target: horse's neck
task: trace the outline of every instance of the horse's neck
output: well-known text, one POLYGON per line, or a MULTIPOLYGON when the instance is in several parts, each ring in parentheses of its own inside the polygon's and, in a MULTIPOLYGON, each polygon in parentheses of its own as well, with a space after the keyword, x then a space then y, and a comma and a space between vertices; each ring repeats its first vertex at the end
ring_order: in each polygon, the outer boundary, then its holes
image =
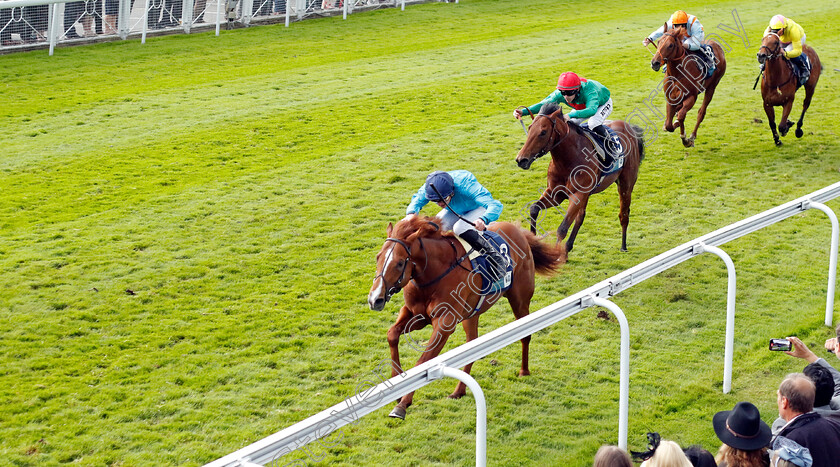
POLYGON ((591 158, 586 155, 590 153, 592 157, 596 157, 596 153, 590 140, 569 125, 568 129, 569 133, 563 141, 551 150, 552 159, 557 166, 564 168, 570 173, 576 168, 582 165, 591 165, 588 163, 591 158))
POLYGON ((792 70, 785 59, 780 56, 767 61, 764 72, 764 81, 768 87, 772 88, 784 85, 791 79, 792 70))
POLYGON ((423 247, 418 254, 413 255, 418 269, 414 274, 414 278, 418 283, 423 284, 433 280, 441 275, 456 259, 456 250, 452 246, 453 239, 444 237, 440 238, 423 238, 423 247))

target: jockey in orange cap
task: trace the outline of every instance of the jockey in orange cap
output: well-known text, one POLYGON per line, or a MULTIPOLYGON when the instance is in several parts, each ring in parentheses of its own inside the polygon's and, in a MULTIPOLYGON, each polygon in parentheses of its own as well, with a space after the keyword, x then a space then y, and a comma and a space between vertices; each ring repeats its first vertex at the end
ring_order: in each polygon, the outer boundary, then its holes
MULTIPOLYGON (((603 124, 612 111, 613 107, 610 91, 597 81, 583 78, 572 72, 563 72, 558 79, 557 89, 540 102, 526 108, 526 112, 536 116, 544 104, 551 102, 558 104, 564 103, 575 109, 568 113, 569 121, 579 124, 588 119, 588 128, 605 140, 604 146, 611 156, 617 157, 615 149, 620 148, 620 143, 613 139, 603 124)), ((518 119, 523 115, 521 109, 516 109, 513 116, 518 119)))
POLYGON ((810 74, 810 65, 807 59, 807 55, 803 53, 803 47, 806 41, 806 35, 803 28, 792 20, 781 15, 776 15, 772 17, 768 26, 764 33, 765 37, 771 34, 775 34, 778 37, 784 48, 784 57, 798 68, 800 77, 800 85, 808 81, 810 74))
POLYGON ((696 17, 681 10, 676 10, 666 24, 656 30, 641 42, 645 46, 657 40, 663 36, 666 29, 681 28, 685 29, 688 37, 684 40, 683 45, 685 49, 691 52, 701 52, 697 55, 706 61, 708 70, 712 70, 715 66, 713 52, 708 45, 703 44, 704 38, 704 30, 702 25, 696 17))

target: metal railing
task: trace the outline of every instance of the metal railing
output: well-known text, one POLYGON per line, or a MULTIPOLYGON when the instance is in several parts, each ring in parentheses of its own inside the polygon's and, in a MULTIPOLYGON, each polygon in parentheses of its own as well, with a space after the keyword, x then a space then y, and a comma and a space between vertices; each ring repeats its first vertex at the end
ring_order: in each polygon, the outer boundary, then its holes
POLYGON ((250 26, 256 22, 277 23, 284 20, 287 28, 292 20, 299 21, 314 16, 333 16, 341 14, 346 19, 348 13, 383 8, 405 8, 406 3, 412 4, 442 1, 438 0, 0 0, 0 53, 48 47, 51 56, 57 44, 78 44, 100 40, 126 39, 139 36, 143 44, 148 34, 169 34, 181 31, 188 34, 195 30, 208 31, 214 26, 217 37, 222 27, 230 29, 239 25, 250 26))
MULTIPOLYGON (((629 390, 629 330, 626 319, 618 307, 606 299, 641 282, 705 252, 716 254, 725 261, 728 272, 726 342, 724 376, 724 393, 730 391, 733 355, 732 346, 734 332, 735 278, 734 264, 729 257, 719 246, 810 209, 819 209, 829 216, 832 227, 825 323, 828 327, 832 324, 839 232, 836 214, 821 203, 840 197, 840 181, 825 188, 725 227, 683 244, 564 299, 451 350, 421 365, 417 366, 325 410, 274 434, 208 464, 212 467, 231 467, 270 463, 311 443, 326 437, 340 428, 440 378, 445 370, 459 368, 493 353, 515 342, 592 306, 602 306, 615 312, 621 326, 621 366, 618 446, 627 447, 627 397, 629 390)), ((486 445, 482 434, 477 432, 477 465, 482 466, 487 453, 478 449, 486 445)))

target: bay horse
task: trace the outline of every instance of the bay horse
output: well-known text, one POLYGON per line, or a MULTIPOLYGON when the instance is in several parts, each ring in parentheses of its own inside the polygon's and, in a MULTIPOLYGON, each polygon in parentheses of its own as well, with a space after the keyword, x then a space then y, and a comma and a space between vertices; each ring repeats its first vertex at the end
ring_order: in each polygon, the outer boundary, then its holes
MULTIPOLYGON (((763 100, 763 105, 776 146, 780 146, 782 143, 776 128, 774 106, 782 106, 783 110, 778 129, 782 136, 786 135, 794 123, 787 119, 791 111, 798 85, 796 75, 792 69, 793 65, 784 56, 784 50, 778 35, 771 33, 764 37, 757 56, 759 63, 764 65, 762 76, 761 92, 763 100)), ((797 123, 795 134, 798 139, 803 136, 802 126, 805 113, 809 107, 814 91, 822 70, 822 66, 819 57, 813 48, 803 44, 803 53, 807 55, 811 63, 811 73, 808 81, 803 85, 805 89, 805 98, 801 115, 797 123)))
MULTIPOLYGON (((392 362, 392 376, 396 376, 400 367, 399 344, 400 336, 411 332, 432 325, 432 333, 430 339, 417 363, 418 365, 437 357, 460 321, 469 342, 478 336, 478 317, 503 296, 507 298, 516 319, 527 316, 535 287, 535 272, 548 276, 556 271, 558 251, 543 243, 534 235, 508 222, 494 222, 487 228, 501 235, 509 245, 509 253, 513 266, 510 288, 504 292, 487 295, 480 302, 481 278, 472 269, 463 247, 452 232, 442 232, 437 219, 416 217, 402 220, 394 226, 388 223, 386 240, 376 257, 377 271, 368 298, 370 308, 375 311, 383 310, 387 301, 396 293, 403 289, 404 303, 395 322, 388 330, 387 336, 392 362)), ((408 408, 413 402, 413 392, 402 397, 388 416, 404 419, 408 408)), ((521 339, 522 353, 520 376, 529 375, 528 362, 529 336, 521 339)), ((449 398, 460 398, 466 394, 466 386, 460 381, 449 398)), ((471 362, 463 369, 468 374, 472 366, 471 362)))
POLYGON ((689 37, 684 28, 670 28, 665 22, 665 33, 658 44, 656 53, 651 61, 651 66, 654 71, 658 71, 663 63, 667 64, 664 82, 664 89, 666 101, 666 114, 664 130, 670 132, 676 130, 672 120, 676 117, 676 124, 679 128, 682 142, 685 147, 693 147, 699 127, 705 116, 707 108, 726 69, 726 62, 723 48, 716 41, 703 41, 712 47, 715 57, 716 68, 710 77, 706 78, 708 69, 704 61, 697 56, 688 54, 682 42, 689 37), (684 122, 688 112, 696 102, 699 95, 705 91, 702 104, 698 112, 696 125, 690 137, 686 139, 684 122))
POLYGON ((561 253, 560 262, 566 262, 568 253, 572 251, 576 236, 585 218, 586 208, 590 195, 602 192, 612 184, 617 183, 620 203, 619 218, 622 229, 621 251, 627 251, 626 239, 632 192, 637 179, 640 164, 644 157, 644 142, 641 128, 622 121, 605 122, 619 135, 624 151, 624 164, 622 168, 598 181, 606 166, 598 159, 591 141, 585 136, 581 127, 566 120, 560 107, 553 102, 543 106, 529 128, 526 141, 516 157, 516 162, 520 168, 527 170, 536 159, 550 152, 551 158, 547 174, 547 188, 538 200, 530 208, 530 231, 535 234, 537 219, 541 210, 560 205, 566 199, 570 200, 566 213, 557 231, 557 242, 561 253), (574 227, 566 243, 561 244, 574 221, 574 227))

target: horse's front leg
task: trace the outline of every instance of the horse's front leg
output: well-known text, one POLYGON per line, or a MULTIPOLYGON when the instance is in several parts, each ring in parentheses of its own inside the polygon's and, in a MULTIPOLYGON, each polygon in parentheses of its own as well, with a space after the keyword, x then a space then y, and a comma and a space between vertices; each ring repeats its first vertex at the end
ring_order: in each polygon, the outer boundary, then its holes
POLYGON ((533 234, 537 234, 537 221, 541 210, 556 206, 558 206, 565 199, 566 199, 564 186, 557 186, 553 187, 549 186, 543 193, 538 201, 531 205, 529 213, 530 229, 533 234))
POLYGON ((666 103, 666 110, 665 121, 663 129, 668 132, 673 132, 675 129, 673 122, 674 117, 679 109, 679 104, 666 103))
POLYGON ((788 119, 792 109, 794 98, 790 98, 783 105, 783 110, 779 125, 779 131, 782 136, 786 136, 789 130, 794 124, 793 122, 788 119))
POLYGON ((697 94, 687 95, 682 104, 682 107, 679 111, 676 118, 680 129, 680 135, 682 142, 685 147, 689 147, 693 146, 693 140, 686 139, 685 132, 685 125, 684 125, 687 114, 696 102, 697 94))
MULTIPOLYGON (((429 342, 415 366, 420 365, 438 356, 455 327, 448 329, 441 325, 442 321, 446 323, 448 318, 444 319, 437 318, 432 321, 433 330, 429 342)), ((394 408, 388 416, 395 418, 405 419, 406 414, 406 410, 413 402, 414 391, 402 397, 399 402, 394 408)))
POLYGON ((765 102, 764 105, 764 109, 768 119, 769 126, 771 130, 774 140, 776 146, 782 146, 782 143, 777 132, 775 120, 775 111, 773 106, 765 102))
MULTIPOLYGON (((394 377, 400 374, 398 369, 402 369, 399 352, 399 344, 400 336, 404 333, 409 335, 412 331, 421 329, 430 323, 424 315, 414 315, 407 306, 403 306, 401 309, 397 319, 393 325, 388 330, 387 336, 392 364, 391 365, 391 376, 394 377)), ((397 400, 398 405, 401 400, 397 400)))
MULTIPOLYGON (((589 196, 589 192, 577 192, 569 196, 569 204, 565 215, 557 231, 557 244, 561 246, 561 256, 558 261, 566 262, 568 253, 573 247, 573 242, 574 238, 570 238, 570 242, 562 243, 566 236, 571 225, 577 218, 579 213, 586 208, 589 196)), ((580 226, 578 224, 574 233, 576 234, 580 226)))

